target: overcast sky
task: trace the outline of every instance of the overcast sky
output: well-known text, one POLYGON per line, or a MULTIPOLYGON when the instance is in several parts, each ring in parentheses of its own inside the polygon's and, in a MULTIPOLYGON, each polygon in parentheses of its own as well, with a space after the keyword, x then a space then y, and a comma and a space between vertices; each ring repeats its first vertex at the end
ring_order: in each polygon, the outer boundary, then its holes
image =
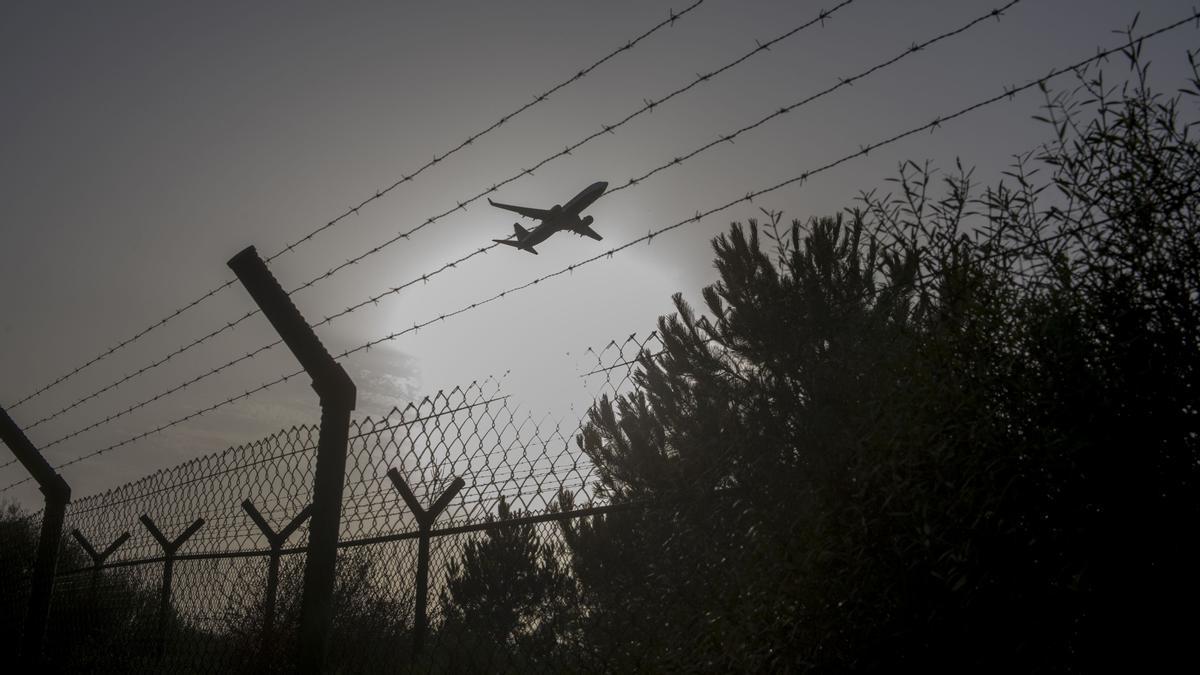
MULTIPOLYGON (((269 255, 383 189, 686 6, 686 0, 478 2, 198 2, 4 3, 0 11, 0 303, 0 404, 8 406, 232 277, 225 262, 248 244, 269 255)), ((436 317, 855 151, 859 148, 1120 43, 1115 33, 1141 11, 1140 29, 1153 29, 1188 15, 1190 1, 1023 0, 997 21, 989 21, 599 202, 589 210, 603 243, 560 233, 540 246, 538 256, 502 247, 318 329, 325 344, 335 353, 436 317)), ((950 167, 957 156, 991 182, 1012 158, 1047 137, 1032 119, 1040 100, 1035 91, 856 160, 807 182, 772 193, 516 294, 348 358, 345 367, 360 385, 359 414, 373 414, 438 389, 509 371, 505 386, 531 410, 578 417, 593 394, 577 376, 592 363, 585 350, 651 330, 677 290, 691 297, 714 278, 708 241, 717 233, 767 207, 800 218, 838 212, 862 189, 881 187, 904 158, 950 167)), ((706 0, 683 17, 271 264, 282 285, 291 289, 513 175, 812 18, 837 1, 706 0)), ((828 18, 495 192, 498 201, 548 208, 598 179, 617 185, 1005 3, 1001 0, 856 0, 828 18)), ((318 417, 316 399, 302 378, 62 471, 79 497, 112 487, 164 467, 318 417)), ((311 323, 511 233, 514 217, 479 200, 293 297, 311 323)), ((24 427, 248 311, 253 303, 238 284, 9 413, 24 427)), ((264 318, 257 317, 29 432, 36 446, 48 443, 275 339, 264 318)), ((129 437, 296 369, 290 353, 276 349, 44 452, 53 465, 129 437)), ((1198 32, 1189 25, 1146 46, 1161 90, 1177 88, 1198 32)), ((37 491, 28 484, 1 496, 36 503, 37 491)), ((3 486, 26 475, 16 464, 0 470, 3 486)), ((1115 79, 1126 72, 1116 60, 1107 67, 1115 79)))

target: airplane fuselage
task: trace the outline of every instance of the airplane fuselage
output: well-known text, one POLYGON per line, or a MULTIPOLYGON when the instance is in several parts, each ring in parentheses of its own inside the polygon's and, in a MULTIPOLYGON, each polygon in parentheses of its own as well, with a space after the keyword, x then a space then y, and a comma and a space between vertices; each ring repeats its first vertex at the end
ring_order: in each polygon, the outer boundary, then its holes
POLYGON ((562 207, 563 214, 571 214, 577 222, 579 220, 579 216, 583 209, 592 204, 607 189, 607 182, 599 181, 590 185, 575 196, 562 207))
POLYGON ((531 248, 543 242, 562 228, 548 222, 544 221, 536 226, 520 239, 520 248, 531 248))
POLYGON ((522 245, 531 247, 540 244, 554 234, 560 231, 571 231, 576 230, 584 226, 583 220, 578 213, 568 213, 565 207, 557 215, 543 221, 532 229, 521 241, 522 245))
POLYGON ((556 205, 550 209, 536 209, 493 202, 489 199, 491 205, 514 211, 522 215, 540 220, 539 224, 527 231, 518 224, 514 225, 516 232, 516 241, 508 240, 493 240, 534 253, 538 252, 533 248, 559 231, 569 231, 598 240, 602 238, 588 226, 594 221, 591 216, 581 217, 581 213, 601 196, 607 188, 607 182, 600 181, 590 185, 581 191, 564 205, 556 205))

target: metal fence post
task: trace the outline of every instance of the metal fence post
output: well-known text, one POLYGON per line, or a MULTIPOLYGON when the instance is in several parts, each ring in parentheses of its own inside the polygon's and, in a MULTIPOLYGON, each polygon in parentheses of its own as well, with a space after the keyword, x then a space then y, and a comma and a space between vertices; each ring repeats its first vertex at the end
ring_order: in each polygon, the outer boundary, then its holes
POLYGON ((129 532, 124 532, 105 549, 101 552, 97 552, 90 542, 78 529, 74 529, 70 532, 91 560, 93 564, 90 583, 89 594, 94 600, 101 571, 106 560, 113 553, 131 537, 129 532))
POLYGON ((148 515, 144 514, 138 518, 159 544, 164 552, 164 564, 160 594, 158 641, 156 648, 159 658, 164 654, 166 641, 170 623, 171 601, 171 591, 173 576, 173 569, 176 553, 183 543, 204 525, 205 521, 201 518, 195 521, 176 538, 170 541, 166 538, 148 515))
POLYGON ((273 641, 275 613, 282 546, 295 530, 311 515, 312 505, 307 506, 282 529, 278 533, 274 531, 248 498, 240 504, 267 539, 270 549, 267 583, 264 599, 264 618, 262 638, 262 652, 264 656, 270 654, 273 641))
POLYGON ((45 497, 45 506, 32 578, 30 598, 21 647, 21 659, 30 665, 38 664, 42 657, 42 651, 53 591, 55 572, 66 505, 70 502, 71 492, 69 485, 44 459, 4 409, 0 407, 0 437, 37 482, 45 497))
POLYGON ((348 374, 329 354, 252 246, 232 257, 228 264, 285 343, 312 379, 312 386, 319 397, 322 412, 315 473, 313 483, 312 511, 303 586, 298 671, 308 673, 322 673, 332 618, 333 594, 336 577, 336 557, 350 417, 356 401, 356 388, 348 374))
POLYGON ((423 508, 395 468, 390 468, 387 474, 418 522, 419 529, 414 618, 412 650, 414 659, 421 653, 427 627, 427 605, 429 553, 432 526, 440 514, 465 484, 461 477, 456 477, 449 487, 435 501, 428 510, 423 508))

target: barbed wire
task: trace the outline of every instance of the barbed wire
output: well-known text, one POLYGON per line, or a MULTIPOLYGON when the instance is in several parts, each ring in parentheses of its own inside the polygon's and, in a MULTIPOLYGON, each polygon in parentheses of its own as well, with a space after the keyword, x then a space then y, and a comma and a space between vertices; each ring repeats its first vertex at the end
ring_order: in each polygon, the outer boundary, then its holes
MULTIPOLYGON (((44 416, 25 427, 26 432, 46 423, 100 395, 115 388, 139 375, 163 364, 186 351, 258 314, 261 310, 255 309, 245 313, 237 319, 177 349, 161 359, 130 373, 50 414, 44 416)), ((160 398, 188 385, 192 384, 209 375, 215 374, 234 364, 281 343, 280 339, 248 355, 239 358, 188 382, 184 385, 171 390, 146 402, 160 398)), ((121 415, 114 415, 98 423, 97 425, 110 421, 121 415)))
MULTIPOLYGON (((514 175, 463 201, 457 202, 456 206, 435 216, 340 264, 288 291, 289 297, 326 279, 401 240, 405 240, 422 229, 460 210, 502 187, 534 172, 552 161, 567 155, 598 137, 611 133, 643 114, 730 69, 759 53, 809 27, 820 24, 853 0, 843 0, 831 10, 821 10, 816 17, 793 28, 766 42, 756 41, 756 47, 718 69, 698 76, 688 83, 657 99, 644 101, 644 105, 614 124, 608 125, 514 175)), ((57 417, 141 374, 159 366, 207 340, 236 326, 260 311, 255 309, 176 350, 167 356, 124 377, 38 420, 25 429, 29 430, 57 417)), ((277 340, 271 344, 216 367, 166 391, 132 405, 121 411, 41 446, 45 449, 114 420, 220 372, 281 343, 277 340)), ((486 253, 500 245, 493 243, 445 264, 436 270, 348 307, 313 326, 318 327, 420 282, 426 282, 432 277, 480 254, 486 253)))
MULTIPOLYGON (((859 150, 823 165, 767 187, 747 193, 743 196, 658 229, 609 250, 468 305, 346 350, 333 358, 340 359, 392 340, 530 288, 548 280, 564 275, 593 262, 611 257, 615 254, 642 242, 652 243, 653 238, 745 202, 750 203, 757 197, 793 184, 802 184, 815 175, 825 172, 877 149, 926 131, 934 132, 946 123, 998 102, 1014 99, 1015 95, 1035 87, 1042 87, 1053 78, 1079 70, 1148 40, 1192 22, 1200 22, 1200 11, 1195 11, 1185 18, 1134 38, 1117 47, 1099 51, 1095 55, 1066 66, 1051 70, 1048 74, 1019 86, 1006 87, 1003 93, 982 100, 950 114, 938 116, 931 121, 875 142, 860 146, 859 150)), ((120 442, 75 458, 54 468, 62 468, 108 452, 286 381, 305 372, 301 370, 281 377, 145 432, 120 442)), ((0 489, 1 493, 33 479, 26 478, 0 489)))
POLYGON ((1022 0, 1012 0, 1006 4, 991 10, 956 29, 945 32, 920 43, 914 43, 895 56, 871 67, 852 76, 839 79, 838 83, 787 106, 783 107, 751 124, 744 126, 729 134, 720 137, 684 155, 679 156, 635 178, 631 178, 624 184, 607 191, 606 195, 610 195, 630 187, 660 172, 689 160, 707 150, 725 142, 731 142, 742 134, 755 129, 778 117, 782 116, 845 87, 849 86, 922 50, 936 43, 963 33, 989 19, 999 20, 1006 11, 1022 0))
MULTIPOLYGON (((660 172, 676 166, 723 142, 727 142, 776 118, 852 84, 868 76, 936 43, 962 33, 991 18, 999 19, 1005 11, 1022 0, 1012 0, 1001 7, 989 11, 958 28, 941 34, 923 42, 914 44, 899 54, 851 77, 840 78, 837 84, 788 106, 783 107, 759 120, 661 165, 636 178, 629 179, 625 184, 609 190, 598 198, 603 199, 615 193, 638 184, 643 180, 660 172)), ((432 277, 474 257, 497 248, 500 244, 494 243, 480 248, 396 287, 392 287, 360 302, 349 306, 336 314, 329 316, 313 327, 318 327, 367 305, 376 304, 383 298, 397 293, 419 282, 426 282, 432 277)), ((767 48, 785 36, 759 45, 759 49, 767 48)), ((655 105, 683 90, 678 91, 654 103, 655 105)), ((584 140, 580 144, 603 133, 603 131, 584 140)), ((784 35, 795 34, 795 29, 784 35)))
POLYGON ((248 360, 283 343, 282 339, 278 339, 272 342, 237 357, 201 374, 195 376, 183 382, 94 422, 61 436, 40 446, 41 450, 48 449, 108 423, 142 408, 230 368, 235 365, 248 360))
MULTIPOLYGON (((972 258, 972 262, 980 263, 1020 254, 1037 247, 1054 243, 1061 239, 1073 237, 1088 233, 1095 228, 1110 224, 1130 214, 1124 213, 1096 220, 1023 243, 1014 247, 980 255, 972 258)), ((603 365, 577 376, 581 379, 640 364, 644 358, 654 359, 666 353, 666 347, 650 352, 643 347, 652 340, 662 344, 657 331, 653 331, 640 341, 637 354, 632 358, 625 358, 622 353, 619 360, 607 365, 603 365)), ((941 269, 931 269, 913 277, 907 284, 915 288, 918 284, 934 280, 945 271, 941 269)), ((1186 199, 1200 197, 1200 190, 1185 193, 1171 208, 1179 208, 1185 204, 1186 199)), ((715 341, 713 337, 700 339, 700 344, 709 344, 715 341)), ((613 341, 603 349, 614 346, 620 349, 624 347, 613 341)), ((626 342, 633 340, 637 334, 633 334, 626 342)), ((872 289, 868 292, 874 292, 880 289, 872 289)))
MULTIPOLYGON (((522 286, 509 289, 478 303, 474 303, 449 314, 380 339, 341 354, 338 359, 380 342, 389 340, 438 320, 461 313, 505 296, 505 294, 518 291, 553 277, 570 272, 577 268, 604 257, 609 257, 613 254, 638 243, 651 240, 655 236, 730 207, 742 201, 749 201, 755 196, 778 189, 794 182, 802 182, 810 176, 826 171, 854 158, 867 154, 871 149, 892 143, 929 128, 936 127, 942 121, 947 121, 996 101, 990 100, 945 117, 938 118, 929 124, 868 146, 862 146, 859 151, 772 187, 749 194, 745 197, 702 213, 675 224, 650 233, 620 246, 553 273, 538 278, 522 286)), ((997 18, 1021 0, 1012 0, 1001 7, 991 10, 961 27, 935 37, 923 43, 915 44, 900 54, 851 78, 844 78, 836 85, 776 112, 723 138, 733 137, 762 125, 770 120, 873 73, 939 41, 961 33, 990 18, 997 18)), ((376 301, 387 295, 395 292, 404 286, 391 289, 351 307, 335 316, 339 316, 376 301)), ((497 244, 480 249, 441 267, 437 272, 453 267, 464 260, 494 248, 497 244)), ((680 163, 685 160, 675 159, 645 174, 643 178, 680 163)), ((996 99, 1010 98, 1019 91, 1035 86, 1039 82, 1033 82, 1019 89, 1008 91, 996 99)), ((687 158, 692 157, 715 144, 724 141, 720 140, 690 153, 687 158)), ((1080 67, 1077 65, 1047 76, 1043 80, 1080 67)), ((636 184, 642 179, 632 179, 618 190, 636 184)), ((408 282, 406 286, 427 278, 427 274, 408 282)), ((768 46, 772 43, 767 43, 759 46, 768 46)), ((1097 59, 1099 55, 1088 61, 1097 59)))
POLYGON ((139 339, 150 332, 160 327, 181 314, 236 283, 236 278, 225 282, 186 304, 176 309, 161 319, 108 349, 48 384, 27 395, 6 407, 11 410, 33 399, 57 385, 69 379, 83 370, 139 339))
POLYGON ((530 101, 490 125, 483 130, 472 135, 450 150, 432 159, 412 173, 403 177, 352 207, 336 218, 264 259, 269 263, 307 241, 319 233, 333 226, 339 221, 357 213, 363 207, 385 195, 402 184, 411 180, 427 169, 459 151, 516 116, 546 100, 556 92, 585 77, 591 72, 620 53, 628 50, 663 27, 674 25, 675 21, 703 4, 704 0, 695 0, 692 4, 677 13, 671 9, 669 17, 620 47, 610 52, 603 57, 552 88, 536 96, 530 101))
MULTIPOLYGON (((556 92, 585 77, 597 68, 621 53, 630 49, 664 27, 673 26, 676 21, 703 4, 706 0, 697 0, 679 12, 670 9, 669 17, 577 72, 569 78, 552 87, 480 131, 469 136, 462 142, 387 186, 299 239, 285 246, 264 260, 269 263, 311 240, 318 234, 360 211, 363 207, 381 198, 404 183, 412 180, 429 168, 461 150, 523 112, 545 101, 556 92)), ((6 407, 10 411, 38 396, 132 343, 236 283, 235 278, 226 281, 172 311, 162 318, 47 384, 6 407)), ((165 357, 163 362, 256 314, 257 310, 165 357)), ((132 377, 161 364, 157 363, 134 373, 132 377)))
POLYGON ((438 221, 495 192, 500 188, 533 173, 551 162, 571 154, 580 147, 599 137, 612 133, 644 114, 650 112, 658 106, 735 67, 757 54, 767 50, 773 45, 815 25, 821 25, 836 12, 856 0, 843 0, 829 10, 820 10, 816 17, 799 25, 764 43, 756 40, 756 47, 738 58, 711 72, 697 75, 695 79, 657 99, 644 101, 643 105, 613 124, 601 126, 599 130, 549 156, 463 201, 456 202, 454 207, 427 219, 421 224, 398 234, 378 245, 333 267, 290 291, 289 296, 332 276, 343 269, 358 263, 364 259, 438 221))

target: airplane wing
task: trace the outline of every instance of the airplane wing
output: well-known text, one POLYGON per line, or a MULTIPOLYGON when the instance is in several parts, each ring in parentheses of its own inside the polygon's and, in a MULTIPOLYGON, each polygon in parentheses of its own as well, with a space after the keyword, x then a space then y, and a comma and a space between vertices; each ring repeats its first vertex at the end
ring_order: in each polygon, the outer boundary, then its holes
POLYGON ((545 220, 552 215, 550 210, 504 204, 495 202, 490 199, 487 201, 493 206, 515 212, 525 217, 541 220, 545 220))
POLYGON ((586 236, 598 241, 603 239, 600 235, 588 226, 584 225, 574 230, 575 233, 582 236, 586 236))

